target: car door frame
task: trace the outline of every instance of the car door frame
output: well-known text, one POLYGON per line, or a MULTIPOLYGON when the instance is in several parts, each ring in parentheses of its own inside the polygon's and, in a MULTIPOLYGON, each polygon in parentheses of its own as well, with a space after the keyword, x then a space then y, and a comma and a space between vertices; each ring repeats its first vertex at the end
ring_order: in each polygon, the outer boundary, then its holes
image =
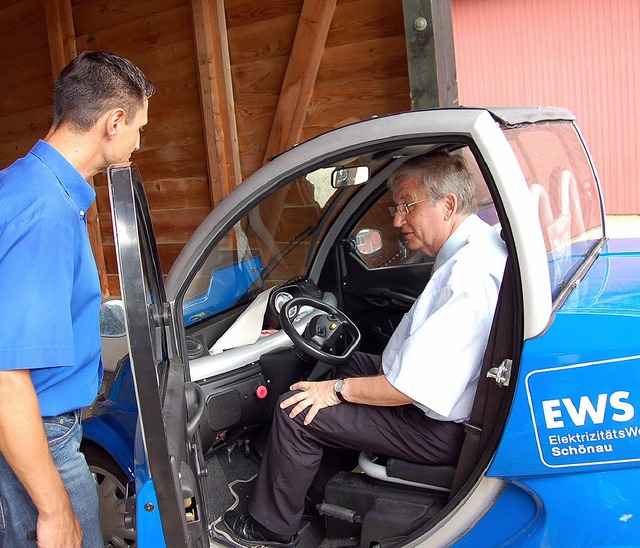
POLYGON ((192 449, 197 443, 188 432, 184 365, 178 352, 176 323, 166 299, 161 268, 142 180, 136 166, 130 163, 110 167, 108 171, 109 191, 113 216, 114 236, 129 345, 129 351, 138 407, 138 423, 135 452, 136 506, 136 525, 145 542, 157 545, 162 541, 168 546, 196 546, 196 539, 207 539, 205 498, 202 493, 202 486, 191 470, 197 469, 199 455, 192 449), (184 500, 190 495, 198 517, 196 522, 187 523, 184 500), (159 373, 157 365, 160 361, 165 365, 159 373))

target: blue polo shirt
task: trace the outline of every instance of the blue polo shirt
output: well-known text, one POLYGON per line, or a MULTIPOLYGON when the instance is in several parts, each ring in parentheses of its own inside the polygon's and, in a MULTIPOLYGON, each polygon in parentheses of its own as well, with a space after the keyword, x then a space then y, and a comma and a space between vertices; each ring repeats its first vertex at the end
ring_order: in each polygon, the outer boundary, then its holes
POLYGON ((0 370, 29 369, 39 400, 42 416, 52 416, 90 405, 95 398, 102 378, 101 347, 99 328, 99 311, 101 300, 99 279, 87 232, 86 212, 95 198, 95 192, 76 169, 55 149, 44 141, 39 141, 28 154, 0 172, 0 370))

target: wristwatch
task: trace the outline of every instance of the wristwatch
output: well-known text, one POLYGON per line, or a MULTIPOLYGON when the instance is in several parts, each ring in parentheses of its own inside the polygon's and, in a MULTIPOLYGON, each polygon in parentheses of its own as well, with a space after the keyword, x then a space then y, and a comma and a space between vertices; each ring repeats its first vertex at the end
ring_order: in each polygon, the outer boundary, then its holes
POLYGON ((345 383, 345 379, 339 379, 334 385, 334 390, 336 395, 340 402, 344 403, 347 402, 347 401, 342 392, 344 388, 345 383))

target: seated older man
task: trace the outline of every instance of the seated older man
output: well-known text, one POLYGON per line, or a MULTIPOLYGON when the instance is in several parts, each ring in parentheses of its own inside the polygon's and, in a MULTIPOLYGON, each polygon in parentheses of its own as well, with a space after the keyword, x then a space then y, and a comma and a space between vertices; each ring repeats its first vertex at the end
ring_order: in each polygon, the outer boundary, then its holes
POLYGON ((237 541, 244 545, 298 546, 297 531, 304 510, 306 494, 318 472, 325 450, 329 448, 365 450, 424 464, 451 464, 457 461, 463 438, 463 422, 469 418, 502 278, 506 257, 505 247, 496 231, 477 216, 474 188, 463 156, 440 153, 407 161, 389 180, 396 206, 391 208, 395 227, 399 228, 410 250, 419 250, 435 259, 434 272, 422 293, 398 326, 381 356, 357 353, 339 370, 341 379, 316 382, 299 382, 290 387, 293 391, 282 397, 275 413, 272 430, 249 506, 249 514, 227 513, 223 518, 237 541))

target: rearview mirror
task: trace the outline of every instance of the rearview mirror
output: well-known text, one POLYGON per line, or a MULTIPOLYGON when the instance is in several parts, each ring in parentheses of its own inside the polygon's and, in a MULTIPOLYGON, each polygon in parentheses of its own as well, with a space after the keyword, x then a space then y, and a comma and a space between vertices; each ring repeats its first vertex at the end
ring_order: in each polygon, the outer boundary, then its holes
POLYGON ((332 187, 339 188, 359 185, 368 182, 370 175, 368 166, 358 166, 356 167, 344 167, 336 169, 332 172, 331 179, 332 187))

